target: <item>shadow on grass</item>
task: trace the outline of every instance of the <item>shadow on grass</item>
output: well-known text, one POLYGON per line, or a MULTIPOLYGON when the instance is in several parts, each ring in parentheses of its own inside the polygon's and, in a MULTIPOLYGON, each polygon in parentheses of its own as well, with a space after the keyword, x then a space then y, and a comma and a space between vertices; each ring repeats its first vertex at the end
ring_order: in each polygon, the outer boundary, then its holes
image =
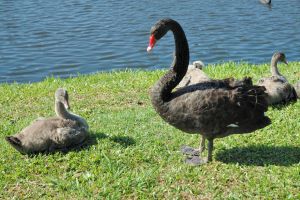
POLYGON ((126 136, 114 135, 116 136, 108 136, 107 134, 103 133, 90 133, 90 136, 85 143, 84 146, 88 147, 93 145, 97 144, 99 140, 105 139, 108 138, 109 140, 119 144, 123 146, 124 147, 126 147, 134 145, 136 143, 134 139, 132 137, 126 136))
POLYGON ((216 154, 216 160, 226 163, 238 163, 242 165, 257 166, 272 165, 285 166, 289 166, 300 162, 300 147, 291 147, 287 146, 275 147, 260 145, 262 146, 255 146, 243 147, 241 148, 237 147, 230 149, 222 150, 216 154))
POLYGON ((135 144, 136 143, 134 139, 132 137, 126 136, 114 136, 110 137, 110 140, 114 142, 118 143, 124 147, 127 147, 135 144))
POLYGON ((107 134, 103 133, 99 132, 101 133, 90 132, 90 134, 86 141, 84 142, 83 146, 87 147, 97 144, 99 140, 105 139, 109 137, 107 134))

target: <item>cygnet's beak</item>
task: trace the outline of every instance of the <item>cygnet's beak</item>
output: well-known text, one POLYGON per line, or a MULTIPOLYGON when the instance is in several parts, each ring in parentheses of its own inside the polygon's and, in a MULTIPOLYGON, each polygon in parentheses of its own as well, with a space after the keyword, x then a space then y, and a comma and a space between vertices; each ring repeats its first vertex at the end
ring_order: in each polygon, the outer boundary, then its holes
POLYGON ((288 64, 288 63, 286 59, 284 59, 283 64, 284 62, 287 66, 288 64))
POLYGON ((71 109, 70 108, 69 102, 66 100, 65 99, 64 105, 67 110, 71 109))

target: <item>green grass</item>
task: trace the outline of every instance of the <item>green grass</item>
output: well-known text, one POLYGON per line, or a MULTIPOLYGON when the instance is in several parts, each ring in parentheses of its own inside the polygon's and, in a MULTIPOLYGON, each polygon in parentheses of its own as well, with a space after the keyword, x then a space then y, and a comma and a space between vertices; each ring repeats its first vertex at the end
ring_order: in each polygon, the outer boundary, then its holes
MULTIPOLYGON (((163 121, 155 112, 151 105, 148 93, 150 88, 165 71, 133 71, 102 73, 63 80, 50 78, 38 83, 28 84, 0 84, 0 118, 0 199, 39 198, 73 199, 92 198, 119 199, 274 199, 300 199, 300 102, 284 106, 270 108, 267 114, 272 120, 272 124, 264 129, 245 135, 236 135, 216 140, 212 163, 198 167, 192 167, 184 164, 183 157, 179 151, 180 147, 185 144, 193 146, 197 146, 199 142, 199 136, 186 134, 172 127, 163 121), (59 87, 65 87, 69 92, 72 111, 85 117, 90 125, 92 145, 79 151, 72 151, 66 154, 58 153, 50 155, 38 155, 33 157, 23 156, 5 142, 4 137, 18 132, 36 118, 41 116, 46 117, 54 115, 54 92, 59 87)), ((214 67, 210 66, 204 70, 211 78, 224 78, 230 76, 240 78, 244 76, 252 76, 255 83, 260 77, 270 74, 268 65, 253 65, 242 63, 224 63, 214 67)), ((281 65, 281 71, 293 84, 300 78, 300 63, 293 62, 287 67, 281 65)))

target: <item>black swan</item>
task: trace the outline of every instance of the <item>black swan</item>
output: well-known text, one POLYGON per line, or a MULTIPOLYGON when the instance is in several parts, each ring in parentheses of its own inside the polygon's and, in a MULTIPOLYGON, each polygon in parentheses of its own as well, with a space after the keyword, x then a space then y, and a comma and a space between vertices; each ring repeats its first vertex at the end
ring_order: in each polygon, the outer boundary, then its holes
POLYGON ((189 60, 189 49, 187 40, 184 32, 179 23, 171 19, 162 19, 155 24, 151 29, 150 34, 149 45, 147 49, 148 52, 152 50, 156 42, 160 39, 170 30, 173 32, 175 41, 175 53, 173 62, 170 68, 165 75, 158 80, 151 90, 150 95, 153 106, 158 114, 167 122, 171 125, 185 132, 192 134, 202 134, 202 139, 200 146, 199 151, 200 156, 205 147, 205 140, 208 139, 208 154, 207 159, 202 159, 199 156, 196 164, 206 163, 212 161, 213 142, 215 138, 219 138, 234 134, 249 133, 262 128, 270 124, 270 119, 263 114, 267 111, 267 103, 265 99, 266 94, 264 87, 252 85, 251 78, 245 78, 239 81, 232 78, 221 80, 213 80, 185 87, 174 92, 172 91, 182 79, 187 71, 189 60))
POLYGON ((288 64, 286 60, 286 58, 285 54, 280 52, 277 52, 273 54, 271 61, 271 77, 263 78, 258 81, 258 85, 266 87, 266 91, 268 95, 267 97, 267 101, 269 105, 279 104, 284 103, 288 103, 297 100, 297 96, 296 92, 294 88, 288 81, 279 71, 277 65, 278 62, 282 62, 286 64, 288 64))
POLYGON ((36 120, 30 125, 22 130, 21 132, 14 135, 6 137, 6 140, 16 149, 23 154, 30 154, 44 152, 50 153, 58 150, 62 150, 64 151, 71 147, 73 148, 80 145, 84 142, 88 135, 88 130, 89 128, 87 122, 81 117, 72 113, 68 112, 69 104, 67 91, 59 87, 55 94, 55 111, 58 117, 47 118, 49 119, 40 118, 36 120))
POLYGON ((202 68, 204 67, 204 63, 201 61, 194 61, 193 64, 188 66, 188 69, 186 74, 182 80, 181 81, 176 88, 179 88, 184 87, 190 85, 196 84, 201 82, 210 81, 211 79, 203 72, 202 68))

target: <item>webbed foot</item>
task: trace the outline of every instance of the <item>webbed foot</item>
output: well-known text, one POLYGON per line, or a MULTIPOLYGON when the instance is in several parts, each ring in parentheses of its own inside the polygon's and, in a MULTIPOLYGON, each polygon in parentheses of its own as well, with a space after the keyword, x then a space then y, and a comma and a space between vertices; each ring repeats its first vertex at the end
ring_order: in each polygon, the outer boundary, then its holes
POLYGON ((198 166, 204 164, 205 164, 209 161, 205 158, 202 158, 198 156, 193 155, 195 156, 190 156, 185 159, 185 163, 192 166, 198 166))
POLYGON ((195 156, 199 156, 200 155, 200 151, 199 149, 195 149, 192 147, 186 146, 182 146, 181 148, 181 152, 185 155, 195 156))

